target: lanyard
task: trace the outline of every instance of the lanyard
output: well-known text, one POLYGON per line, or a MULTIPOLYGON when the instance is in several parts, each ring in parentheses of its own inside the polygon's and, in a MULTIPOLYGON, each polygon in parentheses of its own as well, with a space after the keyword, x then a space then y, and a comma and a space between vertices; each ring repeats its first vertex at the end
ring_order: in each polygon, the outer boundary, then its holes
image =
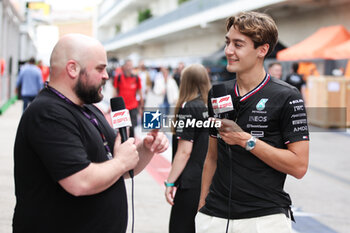
POLYGON ((67 103, 77 108, 96 128, 99 132, 104 146, 107 153, 107 155, 108 159, 112 159, 113 157, 107 140, 105 136, 102 132, 99 126, 99 124, 96 117, 94 113, 86 107, 83 107, 83 108, 75 104, 61 93, 59 91, 48 85, 48 82, 45 82, 45 87, 49 90, 55 94, 67 103), (87 112, 88 110, 89 112, 89 113, 87 112))

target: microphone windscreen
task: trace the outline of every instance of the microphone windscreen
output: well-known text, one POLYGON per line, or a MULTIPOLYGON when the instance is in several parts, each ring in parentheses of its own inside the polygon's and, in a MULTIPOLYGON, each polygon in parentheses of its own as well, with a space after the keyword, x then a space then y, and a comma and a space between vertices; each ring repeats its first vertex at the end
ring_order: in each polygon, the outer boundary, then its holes
POLYGON ((125 109, 125 105, 124 101, 122 97, 115 97, 110 99, 111 110, 114 111, 118 111, 124 109, 125 109))
POLYGON ((227 95, 226 90, 226 88, 224 84, 216 84, 218 85, 213 85, 212 89, 213 93, 213 97, 216 98, 227 95))
POLYGON ((214 85, 212 88, 213 98, 211 98, 212 107, 215 114, 219 114, 231 111, 233 110, 233 105, 231 95, 230 95, 227 93, 225 85, 222 83, 220 84, 214 85))
POLYGON ((111 106, 111 114, 112 124, 114 129, 126 127, 129 126, 130 128, 132 124, 129 112, 125 107, 125 105, 124 101, 122 97, 113 97, 115 98, 111 98, 110 102, 111 106))

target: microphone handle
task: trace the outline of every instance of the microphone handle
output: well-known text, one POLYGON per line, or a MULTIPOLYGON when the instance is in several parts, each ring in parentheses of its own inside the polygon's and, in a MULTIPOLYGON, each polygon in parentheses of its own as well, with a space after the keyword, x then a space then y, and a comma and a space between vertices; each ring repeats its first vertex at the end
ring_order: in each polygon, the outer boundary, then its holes
POLYGON ((229 119, 228 116, 228 114, 226 113, 220 113, 219 115, 219 119, 229 119))
MULTIPOLYGON (((119 128, 119 132, 121 136, 121 141, 122 143, 126 141, 127 139, 127 134, 126 127, 121 127, 123 128, 119 128)), ((131 170, 129 172, 130 177, 133 178, 134 176, 134 172, 135 171, 131 170)))
POLYGON ((123 128, 119 128, 119 132, 121 136, 121 141, 122 143, 126 141, 127 141, 127 134, 126 127, 121 127, 123 128))

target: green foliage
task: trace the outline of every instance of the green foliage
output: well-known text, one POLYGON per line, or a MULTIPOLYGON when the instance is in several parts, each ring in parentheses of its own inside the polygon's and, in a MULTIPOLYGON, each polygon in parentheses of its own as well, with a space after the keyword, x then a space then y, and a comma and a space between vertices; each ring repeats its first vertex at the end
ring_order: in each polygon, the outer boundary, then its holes
POLYGON ((152 17, 151 11, 150 9, 146 9, 144 10, 139 12, 138 18, 138 22, 140 23, 152 17))
POLYGON ((120 33, 121 29, 121 25, 120 24, 116 24, 118 25, 115 25, 115 30, 116 34, 120 33))
POLYGON ((185 2, 190 1, 188 0, 178 0, 178 3, 179 5, 185 2))

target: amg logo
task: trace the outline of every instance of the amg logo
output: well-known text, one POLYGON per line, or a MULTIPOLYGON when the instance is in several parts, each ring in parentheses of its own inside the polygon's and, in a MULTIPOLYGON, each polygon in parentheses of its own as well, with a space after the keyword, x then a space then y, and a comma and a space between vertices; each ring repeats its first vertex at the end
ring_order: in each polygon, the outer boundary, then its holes
POLYGON ((293 131, 296 132, 303 131, 307 131, 308 129, 308 127, 306 126, 301 126, 299 127, 295 127, 293 131))

